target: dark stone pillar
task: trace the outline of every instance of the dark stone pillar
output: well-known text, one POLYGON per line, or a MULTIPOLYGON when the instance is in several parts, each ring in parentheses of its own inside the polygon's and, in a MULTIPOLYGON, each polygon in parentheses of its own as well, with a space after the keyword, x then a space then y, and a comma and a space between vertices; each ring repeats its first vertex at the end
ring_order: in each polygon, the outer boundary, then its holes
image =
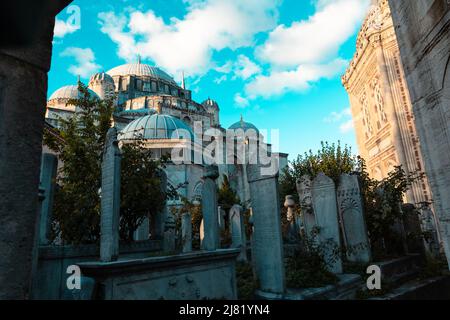
POLYGON ((33 262, 33 251, 38 210, 38 191, 44 117, 47 89, 47 73, 50 66, 55 15, 71 1, 67 0, 50 1, 52 0, 32 2, 20 0, 8 3, 1 13, 3 32, 10 35, 8 39, 2 39, 0 50, 0 258, 0 299, 26 299, 30 297, 31 274, 33 262), (14 43, 4 41, 13 39, 14 43))

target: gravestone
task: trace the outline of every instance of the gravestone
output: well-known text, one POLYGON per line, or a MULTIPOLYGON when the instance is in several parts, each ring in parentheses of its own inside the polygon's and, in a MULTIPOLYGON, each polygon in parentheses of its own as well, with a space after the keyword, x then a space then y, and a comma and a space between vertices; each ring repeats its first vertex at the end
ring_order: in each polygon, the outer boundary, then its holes
POLYGON ((297 181, 296 186, 299 197, 299 204, 301 209, 302 223, 304 227, 304 231, 307 238, 311 237, 315 224, 315 219, 312 202, 312 194, 311 183, 312 185, 311 179, 309 175, 304 175, 297 181))
POLYGON ((241 252, 238 257, 238 261, 247 261, 247 256, 246 252, 247 248, 246 243, 246 238, 244 222, 243 213, 243 208, 239 205, 235 205, 230 209, 229 216, 229 226, 230 226, 232 242, 231 247, 234 248, 240 248, 241 252))
POLYGON ((287 236, 288 242, 292 243, 296 243, 299 239, 299 231, 296 220, 295 207, 295 203, 294 199, 292 195, 286 195, 284 205, 287 210, 287 215, 288 227, 287 236))
POLYGON ((271 174, 268 173, 264 174, 263 167, 256 164, 249 164, 247 167, 247 175, 250 188, 252 211, 254 230, 253 234, 252 257, 256 273, 260 286, 260 290, 264 293, 269 293, 281 296, 285 290, 285 276, 284 263, 283 242, 281 228, 281 221, 280 206, 278 186, 278 172, 271 174))
POLYGON ((431 255, 436 257, 439 256, 440 252, 439 238, 438 237, 436 224, 433 211, 432 210, 429 203, 426 202, 422 202, 419 209, 421 217, 421 222, 423 231, 428 235, 426 239, 425 245, 426 249, 431 255))
POLYGON ((200 248, 203 250, 204 249, 203 244, 205 235, 204 232, 204 219, 202 218, 199 229, 200 244, 200 248))
POLYGON ((165 228, 163 238, 163 251, 167 253, 171 253, 175 251, 176 247, 176 225, 175 218, 172 213, 168 212, 167 215, 165 223, 165 228))
POLYGON ((118 147, 117 132, 116 128, 110 128, 107 133, 104 152, 103 150, 102 171, 101 204, 101 226, 100 249, 100 257, 101 261, 106 262, 117 260, 119 253, 119 229, 120 207, 120 194, 121 154, 118 147))
POLYGON ((58 160, 56 156, 45 152, 42 156, 41 168, 40 181, 40 187, 45 190, 45 197, 42 203, 41 212, 39 220, 40 221, 39 236, 39 245, 49 245, 49 233, 52 217, 53 204, 56 181, 57 168, 58 160))
POLYGON ((336 254, 336 251, 341 249, 340 239, 338 217, 336 195, 335 185, 332 179, 328 177, 323 173, 319 173, 312 183, 312 202, 315 215, 316 224, 319 230, 317 238, 321 245, 324 251, 323 253, 329 271, 338 274, 343 272, 342 260, 340 254, 336 254))
POLYGON ((420 213, 413 204, 406 203, 402 205, 403 219, 403 224, 405 232, 405 238, 407 246, 407 253, 418 253, 425 254, 425 244, 422 238, 422 233, 420 221, 420 213))
POLYGON ((226 212, 220 207, 222 206, 218 206, 218 217, 219 229, 220 231, 224 231, 225 229, 225 218, 226 212))
POLYGON ((202 208, 204 228, 204 237, 202 243, 202 249, 209 251, 213 251, 219 248, 220 241, 219 232, 218 216, 217 209, 218 211, 217 198, 217 187, 215 181, 218 177, 218 170, 216 166, 209 166, 205 175, 203 178, 204 181, 202 189, 202 208))
POLYGON ((346 248, 347 259, 352 262, 368 263, 371 259, 370 245, 364 216, 363 205, 358 178, 356 175, 343 174, 340 177, 340 182, 337 191, 337 197, 339 214, 341 221, 342 233, 344 237, 344 241, 346 248))
POLYGON ((191 214, 188 212, 186 212, 182 214, 181 224, 182 234, 182 252, 184 253, 191 252, 192 250, 192 225, 191 214))
POLYGON ((148 217, 145 217, 141 224, 139 226, 134 233, 134 240, 137 241, 141 241, 148 240, 149 236, 150 221, 148 217))
MULTIPOLYGON (((165 229, 165 221, 167 217, 168 210, 166 200, 163 209, 155 214, 152 218, 151 225, 151 233, 152 239, 162 239, 165 229)), ((167 193, 167 173, 163 170, 159 170, 159 178, 161 182, 160 187, 162 192, 165 194, 167 193)))

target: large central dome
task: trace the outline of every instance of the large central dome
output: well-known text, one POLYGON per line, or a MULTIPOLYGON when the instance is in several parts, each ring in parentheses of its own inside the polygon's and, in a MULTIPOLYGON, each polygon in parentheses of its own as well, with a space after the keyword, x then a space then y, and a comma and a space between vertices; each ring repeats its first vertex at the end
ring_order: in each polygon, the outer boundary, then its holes
POLYGON ((111 69, 106 73, 112 76, 124 76, 128 75, 143 76, 147 76, 158 79, 166 81, 178 86, 172 77, 162 70, 157 67, 152 66, 138 62, 139 63, 133 63, 121 65, 111 69))

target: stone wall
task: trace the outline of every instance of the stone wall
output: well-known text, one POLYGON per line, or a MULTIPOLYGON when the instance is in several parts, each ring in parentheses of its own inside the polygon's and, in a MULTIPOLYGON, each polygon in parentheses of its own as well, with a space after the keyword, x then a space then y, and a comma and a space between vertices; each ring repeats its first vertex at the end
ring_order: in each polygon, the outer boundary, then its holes
POLYGON ((447 259, 450 263, 450 116, 450 3, 446 0, 423 0, 419 1, 401 0, 389 1, 401 55, 402 62, 411 98, 415 120, 425 164, 425 170, 429 179, 442 240, 445 248, 447 259))

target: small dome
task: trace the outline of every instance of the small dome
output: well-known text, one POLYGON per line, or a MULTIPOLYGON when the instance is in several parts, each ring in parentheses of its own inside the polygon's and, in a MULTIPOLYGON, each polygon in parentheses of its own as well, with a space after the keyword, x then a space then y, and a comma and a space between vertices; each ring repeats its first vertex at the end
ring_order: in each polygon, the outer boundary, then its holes
POLYGON ((100 72, 91 76, 89 83, 91 83, 97 81, 106 81, 111 83, 114 84, 114 81, 112 77, 108 74, 104 72, 100 72))
POLYGON ((240 121, 233 124, 229 127, 230 130, 243 129, 245 133, 248 129, 252 129, 256 131, 256 132, 260 132, 259 131, 256 126, 251 123, 243 121, 243 120, 242 116, 240 121))
MULTIPOLYGON (((78 89, 78 85, 69 85, 60 88, 53 93, 48 100, 59 99, 77 99, 81 97, 81 94, 78 89)), ((90 92, 91 98, 99 98, 97 94, 93 91, 89 89, 88 90, 89 94, 90 92)))
POLYGON ((191 128, 181 120, 169 115, 153 114, 155 115, 148 115, 135 120, 128 124, 120 133, 119 139, 123 140, 146 139, 189 139, 193 141, 194 137, 194 134, 191 128))
POLYGON ((139 63, 134 63, 121 65, 116 67, 112 69, 107 72, 110 76, 123 76, 128 75, 143 76, 147 76, 161 80, 164 80, 178 86, 172 77, 162 70, 156 67, 145 64, 139 63))
POLYGON ((218 109, 219 109, 219 107, 216 101, 213 100, 209 98, 208 99, 202 102, 202 105, 206 107, 212 107, 218 109))

